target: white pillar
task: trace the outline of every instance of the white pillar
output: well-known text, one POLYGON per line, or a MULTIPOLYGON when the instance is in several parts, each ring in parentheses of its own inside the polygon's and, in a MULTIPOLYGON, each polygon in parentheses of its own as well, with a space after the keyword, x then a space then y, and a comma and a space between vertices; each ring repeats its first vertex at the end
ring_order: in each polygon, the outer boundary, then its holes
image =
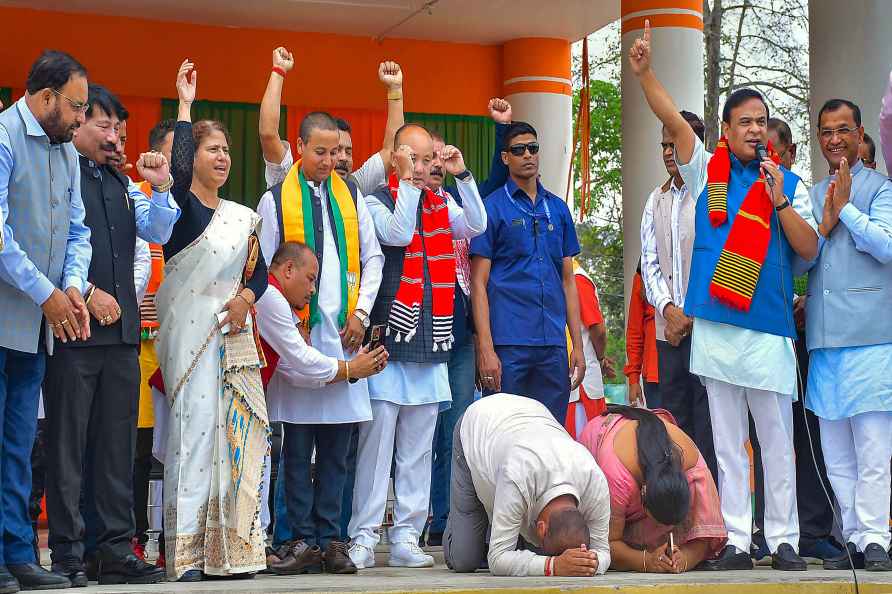
POLYGON ((702 11, 702 1, 668 0, 650 5, 661 4, 659 8, 640 10, 642 3, 634 0, 622 0, 622 66, 621 79, 622 101, 623 213, 625 301, 627 312, 632 281, 640 256, 640 223, 645 201, 654 188, 668 179, 660 149, 661 125, 648 106, 636 77, 629 68, 627 55, 636 38, 642 35, 645 18, 650 20, 652 39, 652 64, 655 72, 674 100, 680 110, 687 110, 702 116, 704 105, 702 11))
POLYGON ((527 121, 536 129, 541 148, 540 157, 541 181, 546 188, 561 198, 565 197, 572 139, 572 103, 570 45, 568 41, 559 39, 534 38, 510 40, 503 45, 503 86, 505 98, 511 103, 514 121, 527 121))
POLYGON ((811 150, 813 179, 818 181, 827 175, 827 165, 822 155, 816 134, 818 110, 826 100, 834 98, 850 99, 861 108, 863 128, 874 140, 877 145, 878 170, 886 170, 879 142, 878 121, 882 98, 892 65, 892 3, 888 0, 860 0, 856 2, 839 2, 832 0, 811 0, 809 6, 811 109, 811 150))

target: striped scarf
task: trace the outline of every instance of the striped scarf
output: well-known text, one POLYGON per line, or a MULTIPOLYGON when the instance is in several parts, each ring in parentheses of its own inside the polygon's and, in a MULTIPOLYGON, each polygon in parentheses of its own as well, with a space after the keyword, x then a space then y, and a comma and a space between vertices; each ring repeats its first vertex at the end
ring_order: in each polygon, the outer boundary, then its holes
MULTIPOLYGON (((470 272, 469 249, 469 240, 465 239, 453 239, 453 245, 456 263, 457 282, 465 296, 470 296, 470 283, 471 279, 470 272)), ((447 201, 456 199, 450 193, 441 187, 436 193, 447 201)))
MULTIPOLYGON (((420 234, 417 225, 410 244, 405 248, 405 252, 400 284, 391 307, 388 320, 387 334, 395 333, 395 342, 410 341, 415 336, 420 319, 424 288, 424 268, 426 263, 432 288, 433 351, 451 349, 453 339, 452 332, 456 265, 446 201, 426 187, 422 192, 422 217, 420 234)), ((389 181, 389 187, 394 203, 398 200, 398 176, 391 174, 389 181)))
MULTIPOLYGON (((764 175, 761 171, 759 177, 749 189, 732 223, 731 228, 717 263, 710 286, 710 294, 724 304, 743 311, 749 310, 771 237, 770 223, 773 207, 764 175)), ((713 227, 719 227, 728 221, 727 196, 731 167, 730 156, 726 137, 721 137, 707 166, 707 205, 709 220, 713 227)), ((769 142, 767 149, 769 156, 777 165, 781 160, 769 142)))

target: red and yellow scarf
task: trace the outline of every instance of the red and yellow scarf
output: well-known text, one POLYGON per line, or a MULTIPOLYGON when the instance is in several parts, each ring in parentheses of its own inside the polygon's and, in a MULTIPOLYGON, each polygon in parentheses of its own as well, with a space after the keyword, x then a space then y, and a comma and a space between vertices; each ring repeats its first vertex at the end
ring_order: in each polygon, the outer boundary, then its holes
MULTIPOLYGON (((424 288, 424 268, 426 259, 432 289, 433 351, 451 349, 453 339, 452 331, 456 267, 451 230, 446 201, 426 187, 422 192, 422 216, 421 233, 416 227, 411 243, 406 247, 400 283, 389 313, 387 334, 395 333, 395 342, 409 342, 415 336, 420 319, 424 288)), ((398 177, 392 174, 389 179, 389 187, 394 203, 398 200, 398 177)))
MULTIPOLYGON (((764 173, 760 172, 759 178, 750 187, 736 215, 716 266, 710 286, 710 294, 724 304, 743 311, 749 310, 771 237, 770 224, 773 206, 765 180, 764 173)), ((731 168, 730 156, 726 137, 721 137, 707 167, 707 205, 709 220, 713 227, 724 225, 728 220, 727 197, 731 168)), ((781 160, 769 142, 767 149, 769 156, 777 165, 781 160)))

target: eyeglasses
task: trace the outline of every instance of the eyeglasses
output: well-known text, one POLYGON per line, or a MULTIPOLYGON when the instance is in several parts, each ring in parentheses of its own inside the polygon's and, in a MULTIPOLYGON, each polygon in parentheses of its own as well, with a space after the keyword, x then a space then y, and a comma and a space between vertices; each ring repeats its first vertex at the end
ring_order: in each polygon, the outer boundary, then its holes
POLYGON ((858 128, 851 128, 844 126, 839 128, 833 129, 822 129, 818 132, 823 140, 829 140, 833 138, 833 136, 838 134, 839 136, 843 137, 858 131, 858 128))
POLYGON ((68 101, 74 111, 80 113, 85 113, 89 110, 90 104, 88 103, 81 103, 73 100, 62 93, 56 90, 51 88, 50 90, 54 93, 62 97, 68 101))
POLYGON ((535 142, 513 144, 509 147, 509 151, 512 155, 520 157, 524 155, 528 149, 531 155, 536 155, 539 151, 539 143, 534 141, 535 142))

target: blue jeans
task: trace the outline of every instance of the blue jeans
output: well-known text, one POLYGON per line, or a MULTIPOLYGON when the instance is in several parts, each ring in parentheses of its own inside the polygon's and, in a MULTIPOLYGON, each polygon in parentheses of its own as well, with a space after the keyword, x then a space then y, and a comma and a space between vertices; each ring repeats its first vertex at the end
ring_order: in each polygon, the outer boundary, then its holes
POLYGON ((279 454, 277 478, 274 489, 274 510, 273 547, 277 548, 283 544, 293 539, 293 534, 289 519, 285 491, 285 465, 283 452, 279 454))
POLYGON ((35 557, 33 542, 34 535, 29 514, 29 500, 32 482, 31 475, 31 454, 36 432, 40 387, 45 373, 46 355, 42 350, 35 354, 26 353, 0 347, 0 426, 2 433, 0 440, 0 515, 0 565, 34 563, 35 557))
POLYGON ((346 469, 346 461, 353 424, 298 424, 284 423, 283 451, 284 473, 283 479, 288 520, 293 538, 302 539, 310 546, 318 545, 324 550, 332 540, 340 540, 341 506, 346 469), (311 473, 311 458, 315 446, 315 469, 311 473))
POLYGON ((431 490, 432 521, 429 527, 429 533, 444 534, 449 510, 451 467, 454 428, 458 420, 474 399, 475 387, 475 371, 476 367, 474 343, 469 334, 465 343, 454 347, 448 362, 449 383, 452 396, 452 407, 439 414, 433 442, 433 456, 431 490))

